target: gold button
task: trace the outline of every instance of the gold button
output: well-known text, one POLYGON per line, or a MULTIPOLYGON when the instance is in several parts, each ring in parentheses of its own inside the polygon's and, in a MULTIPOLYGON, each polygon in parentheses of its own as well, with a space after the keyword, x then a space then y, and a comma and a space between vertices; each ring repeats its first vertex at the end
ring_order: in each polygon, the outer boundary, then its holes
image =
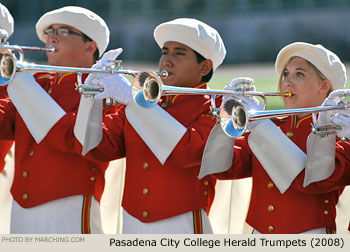
POLYGON ((324 214, 327 215, 329 214, 329 211, 328 210, 324 210, 324 214))
POLYGON ((95 181, 96 179, 96 177, 95 176, 91 176, 90 179, 91 181, 95 181))
POLYGON ((28 172, 27 171, 23 171, 22 176, 24 177, 22 178, 27 178, 28 176, 28 172))
POLYGON ((97 168, 95 167, 91 167, 90 170, 94 172, 94 170, 95 172, 97 168))
POLYGON ((167 108, 168 104, 169 103, 163 102, 161 104, 162 109, 163 108, 167 108))
POLYGON ((274 206, 273 205, 269 205, 267 209, 269 213, 270 212, 273 212, 274 210, 274 206))
POLYGON ((149 213, 147 211, 143 211, 142 214, 142 215, 144 218, 148 218, 149 217, 149 213))
POLYGON ((268 231, 272 233, 273 231, 274 233, 274 227, 272 226, 268 226, 268 231))
POLYGON ((287 137, 292 138, 294 135, 295 134, 291 131, 290 131, 286 133, 287 137))
POLYGON ((207 196, 208 194, 208 192, 207 191, 203 191, 202 194, 203 196, 207 196))
POLYGON ((143 166, 143 167, 146 171, 147 169, 148 171, 149 165, 148 163, 144 163, 143 166))
POLYGON ((203 184, 206 186, 208 186, 209 182, 206 180, 202 182, 204 183, 203 184))
POLYGON ((267 185, 268 190, 269 189, 273 189, 275 185, 274 184, 273 182, 269 182, 267 185))
POLYGON ((48 91, 48 94, 51 94, 53 90, 51 87, 48 91))
POLYGON ((22 196, 23 200, 28 200, 29 196, 27 193, 24 193, 22 196))
POLYGON ((328 201, 330 200, 326 199, 325 198, 324 203, 328 204, 330 202, 328 201))
POLYGON ((32 149, 29 154, 31 156, 33 156, 35 153, 34 149, 33 151, 32 149))
POLYGON ((148 188, 144 188, 143 191, 143 195, 148 195, 149 191, 149 189, 148 188))

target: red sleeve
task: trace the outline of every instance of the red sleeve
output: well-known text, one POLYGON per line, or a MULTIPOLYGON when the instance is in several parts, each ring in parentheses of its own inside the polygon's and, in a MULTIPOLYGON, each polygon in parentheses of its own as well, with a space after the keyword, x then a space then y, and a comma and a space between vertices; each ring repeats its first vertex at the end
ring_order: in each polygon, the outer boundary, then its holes
MULTIPOLYGON (((124 126, 123 126, 125 118, 124 110, 120 109, 117 113, 108 115, 104 117, 102 126, 103 130, 103 137, 99 145, 83 157, 89 160, 106 162, 123 157, 124 153, 124 133, 123 135, 124 126)), ((61 151, 75 153, 81 155, 82 151, 82 146, 74 134, 74 128, 76 117, 76 113, 70 112, 60 119, 49 132, 43 141, 49 141, 52 147, 53 146, 61 151)))
POLYGON ((5 158, 13 143, 14 137, 14 133, 15 121, 16 111, 14 107, 8 98, 6 99, 0 99, 0 138, 3 141, 0 141, 0 174, 4 168, 5 164, 5 158))
POLYGON ((3 86, 0 86, 0 99, 3 99, 8 98, 7 89, 7 85, 3 86))
POLYGON ((0 99, 0 140, 14 140, 15 121, 16 115, 16 110, 12 103, 11 103, 10 99, 6 98, 8 99, 0 99))

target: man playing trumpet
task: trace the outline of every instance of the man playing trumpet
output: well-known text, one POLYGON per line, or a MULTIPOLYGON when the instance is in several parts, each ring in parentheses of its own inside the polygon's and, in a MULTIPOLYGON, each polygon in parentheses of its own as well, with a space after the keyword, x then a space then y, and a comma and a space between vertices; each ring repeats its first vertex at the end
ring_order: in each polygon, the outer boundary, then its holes
MULTIPOLYGON (((77 78, 77 73, 58 74, 54 73, 38 73, 33 76, 27 73, 17 73, 7 89, 11 99, 0 99, 0 114, 1 118, 0 129, 0 138, 15 140, 15 175, 11 190, 13 200, 11 218, 11 233, 102 233, 102 229, 99 208, 99 203, 104 187, 104 172, 107 167, 107 162, 88 161, 77 154, 59 150, 56 145, 49 145, 50 140, 43 133, 51 128, 52 122, 67 112, 76 113, 81 95, 74 90, 77 78), (40 108, 44 105, 41 99, 53 101, 57 105, 45 115, 36 116, 40 108), (31 133, 33 126, 38 121, 40 134, 31 133)), ((103 19, 91 11, 80 7, 69 6, 45 13, 38 21, 36 25, 36 32, 41 41, 45 43, 46 47, 53 46, 56 51, 47 53, 48 60, 51 65, 77 67, 87 67, 93 65, 106 48, 109 41, 109 30, 103 19)))

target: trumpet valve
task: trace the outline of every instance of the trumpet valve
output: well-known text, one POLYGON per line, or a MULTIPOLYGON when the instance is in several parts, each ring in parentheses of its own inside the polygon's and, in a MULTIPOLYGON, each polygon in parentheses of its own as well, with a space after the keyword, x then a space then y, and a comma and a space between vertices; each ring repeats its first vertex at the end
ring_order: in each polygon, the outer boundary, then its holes
POLYGON ((122 65, 122 60, 109 60, 107 61, 112 63, 111 64, 108 68, 105 69, 110 70, 111 70, 112 74, 113 74, 115 70, 121 70, 122 68, 121 63, 122 65))

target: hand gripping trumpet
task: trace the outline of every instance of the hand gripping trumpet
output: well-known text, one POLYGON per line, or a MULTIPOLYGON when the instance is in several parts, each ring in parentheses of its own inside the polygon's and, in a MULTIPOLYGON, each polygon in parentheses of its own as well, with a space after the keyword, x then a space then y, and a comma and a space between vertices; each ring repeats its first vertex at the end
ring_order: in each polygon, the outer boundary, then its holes
MULTIPOLYGON (((216 109, 216 113, 220 115, 220 119, 221 125, 225 133, 229 136, 235 138, 241 136, 246 131, 249 120, 251 121, 274 118, 278 117, 309 113, 312 113, 313 123, 312 132, 321 136, 335 133, 342 128, 338 125, 334 124, 329 124, 325 125, 321 124, 317 124, 316 115, 317 112, 336 110, 350 109, 350 104, 341 100, 337 105, 331 106, 321 106, 305 108, 295 109, 287 109, 267 111, 247 111, 244 106, 239 100, 230 99, 223 105, 223 109, 216 109)), ((348 139, 343 138, 343 141, 348 139)))
POLYGON ((279 96, 290 97, 291 95, 290 91, 283 93, 275 92, 269 93, 265 93, 252 91, 248 91, 216 90, 204 89, 190 88, 171 86, 164 85, 159 77, 153 73, 146 71, 136 77, 133 83, 132 91, 133 97, 135 101, 138 105, 142 107, 147 108, 151 107, 157 104, 161 96, 168 95, 211 95, 212 97, 218 95, 241 95, 258 96, 263 99, 263 103, 264 109, 266 106, 266 96, 279 96))

